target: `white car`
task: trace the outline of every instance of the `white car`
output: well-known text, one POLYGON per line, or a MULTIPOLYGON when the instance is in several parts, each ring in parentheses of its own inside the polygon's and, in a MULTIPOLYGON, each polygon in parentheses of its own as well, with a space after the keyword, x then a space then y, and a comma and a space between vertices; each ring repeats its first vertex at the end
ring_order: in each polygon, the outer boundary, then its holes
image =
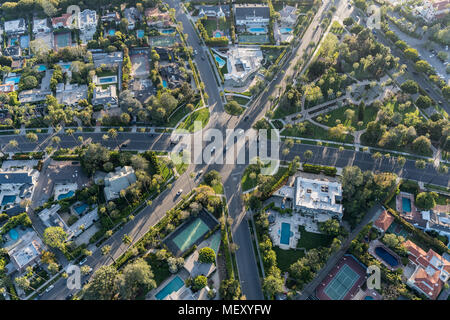
POLYGON ((85 262, 86 264, 87 258, 83 258, 85 259, 82 259, 79 263, 80 266, 84 264, 85 262))
POLYGON ((51 285, 48 287, 47 288, 45 291, 47 292, 51 291, 54 287, 54 285, 51 285))

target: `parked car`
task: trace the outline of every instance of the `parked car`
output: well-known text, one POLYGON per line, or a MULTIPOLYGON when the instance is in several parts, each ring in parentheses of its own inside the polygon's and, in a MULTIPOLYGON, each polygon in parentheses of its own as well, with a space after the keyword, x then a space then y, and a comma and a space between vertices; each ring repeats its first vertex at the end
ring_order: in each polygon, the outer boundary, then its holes
POLYGON ((178 196, 181 195, 181 194, 183 191, 181 188, 177 193, 176 195, 178 196))
POLYGON ((54 287, 54 285, 51 285, 48 287, 47 288, 45 291, 47 292, 51 291, 54 287))
POLYGON ((84 264, 85 262, 86 264, 87 258, 86 257, 80 261, 79 264, 80 266, 84 264))

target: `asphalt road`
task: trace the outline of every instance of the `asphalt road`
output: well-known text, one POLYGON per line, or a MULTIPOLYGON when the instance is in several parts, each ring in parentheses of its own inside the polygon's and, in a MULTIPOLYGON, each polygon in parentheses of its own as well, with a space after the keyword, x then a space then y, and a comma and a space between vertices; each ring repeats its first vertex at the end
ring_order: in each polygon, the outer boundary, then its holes
MULTIPOLYGON (((149 227, 157 223, 166 212, 176 204, 175 192, 180 189, 187 191, 195 187, 196 183, 190 176, 190 172, 207 171, 213 169, 218 170, 222 177, 230 215, 233 219, 232 232, 233 240, 239 247, 236 253, 237 264, 243 292, 249 300, 263 299, 260 281, 246 216, 241 198, 240 180, 246 165, 191 165, 186 172, 174 182, 171 189, 165 191, 139 213, 135 215, 135 219, 129 222, 104 243, 112 246, 110 256, 103 256, 99 249, 85 262, 95 270, 117 258, 128 249, 128 245, 124 245, 121 240, 124 234, 130 235, 134 243, 148 231, 149 227)), ((206 91, 209 97, 208 104, 211 110, 211 117, 207 127, 219 129, 223 134, 227 128, 236 128, 249 129, 253 123, 264 115, 270 106, 268 98, 272 95, 276 96, 280 85, 283 89, 286 85, 286 78, 294 73, 293 67, 311 42, 319 43, 321 32, 315 30, 320 21, 320 16, 330 5, 329 1, 320 8, 318 14, 305 33, 300 44, 286 61, 278 75, 267 87, 266 91, 251 105, 241 117, 232 117, 224 112, 216 81, 209 63, 201 59, 201 55, 206 55, 192 26, 175 1, 169 0, 168 4, 176 9, 177 19, 182 22, 184 30, 188 35, 187 41, 198 53, 195 59, 202 80, 206 86, 206 91), (248 121, 242 120, 248 115, 248 121)), ((365 170, 396 171, 401 176, 409 177, 427 182, 448 186, 448 176, 439 175, 434 168, 428 166, 423 170, 415 169, 413 161, 408 160, 403 168, 397 168, 388 159, 374 161, 368 153, 347 150, 340 152, 336 149, 319 146, 305 145, 295 145, 285 159, 290 161, 296 154, 301 156, 305 150, 310 149, 315 153, 311 162, 342 167, 346 165, 356 165, 365 170)), ((104 141, 102 137, 104 133, 76 133, 73 137, 64 134, 60 135, 61 141, 57 147, 73 147, 79 144, 77 137, 81 134, 85 141, 97 142, 111 148, 116 148, 123 143, 129 145, 124 150, 151 150, 171 151, 170 135, 166 134, 119 133, 117 139, 104 141)), ((70 293, 65 280, 62 279, 55 283, 54 289, 43 295, 40 299, 63 299, 70 293)), ((22 136, 0 136, 0 143, 3 147, 13 138, 17 140, 21 151, 35 150, 36 144, 28 141, 22 136)), ((345 18, 347 1, 335 2, 338 8, 337 13, 345 18)), ((45 140, 49 135, 39 135, 38 145, 42 142, 41 149, 51 142, 45 140)), ((20 151, 6 147, 5 151, 20 151)))

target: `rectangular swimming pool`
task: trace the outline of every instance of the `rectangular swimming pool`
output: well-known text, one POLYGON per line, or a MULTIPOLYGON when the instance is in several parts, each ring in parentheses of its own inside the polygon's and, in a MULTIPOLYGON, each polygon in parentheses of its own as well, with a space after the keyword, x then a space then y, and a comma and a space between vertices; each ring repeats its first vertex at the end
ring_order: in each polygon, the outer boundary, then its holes
POLYGON ((411 212, 411 200, 408 198, 402 197, 402 208, 403 212, 411 212))
POLYGON ((289 223, 285 223, 283 222, 281 226, 281 232, 280 243, 285 245, 289 245, 290 235, 291 237, 290 225, 289 223))
POLYGON ((173 241, 179 249, 182 252, 187 249, 191 247, 196 241, 210 230, 210 229, 202 219, 198 218, 186 226, 184 230, 173 239, 173 241))
POLYGON ((14 195, 5 195, 2 200, 1 206, 2 205, 4 205, 10 203, 14 203, 16 198, 16 196, 14 195))
POLYGON ((157 293, 155 297, 159 300, 162 300, 167 296, 174 292, 176 292, 181 288, 183 287, 184 283, 184 281, 178 276, 175 277, 175 278, 171 280, 168 284, 157 293))

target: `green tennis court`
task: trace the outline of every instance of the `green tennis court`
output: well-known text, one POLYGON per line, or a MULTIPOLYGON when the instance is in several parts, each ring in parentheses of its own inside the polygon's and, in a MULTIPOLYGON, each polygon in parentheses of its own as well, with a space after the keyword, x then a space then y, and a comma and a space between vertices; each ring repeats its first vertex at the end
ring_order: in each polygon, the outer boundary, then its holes
POLYGON ((181 232, 172 240, 178 247, 181 252, 188 248, 207 232, 211 230, 206 223, 202 219, 198 218, 193 221, 181 232))
POLYGON ((346 264, 344 264, 341 269, 332 280, 325 289, 324 292, 330 299, 335 300, 342 300, 360 277, 361 276, 357 273, 346 264))

